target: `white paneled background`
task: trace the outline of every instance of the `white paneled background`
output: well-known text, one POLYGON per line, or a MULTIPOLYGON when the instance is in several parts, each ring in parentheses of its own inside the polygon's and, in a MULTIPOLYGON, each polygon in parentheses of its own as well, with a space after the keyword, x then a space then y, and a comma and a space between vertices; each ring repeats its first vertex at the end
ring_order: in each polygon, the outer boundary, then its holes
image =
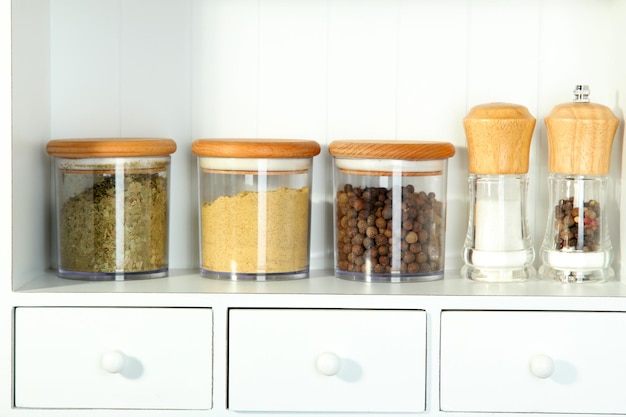
MULTIPOLYGON (((14 0, 14 168, 15 194, 14 248, 16 255, 35 252, 35 260, 14 262, 17 272, 43 272, 50 263, 49 235, 50 220, 40 209, 49 204, 47 158, 43 150, 48 138, 139 136, 172 137, 178 144, 172 167, 170 268, 197 268, 198 261, 195 159, 190 151, 193 139, 209 137, 303 138, 317 140, 323 148, 314 165, 311 267, 332 268, 332 214, 331 163, 326 146, 334 139, 409 139, 450 141, 457 147, 457 154, 449 161, 447 267, 454 274, 462 264, 461 253, 467 222, 467 153, 461 120, 473 105, 495 101, 524 104, 538 120, 531 151, 529 217, 536 248, 541 244, 547 216, 547 146, 543 119, 553 106, 571 100, 574 84, 589 83, 593 101, 609 106, 621 118, 619 87, 625 88, 624 75, 615 70, 625 40, 614 11, 625 9, 624 1, 612 0, 72 0, 14 0), (25 191, 17 186, 20 177, 33 177, 34 187, 25 191), (19 96, 39 97, 44 104, 40 111, 33 102, 21 103, 19 96), (25 94, 34 87, 37 94, 25 94)), ((608 207, 611 222, 619 225, 623 123, 614 146, 608 207)), ((619 236, 615 227, 612 241, 619 256, 619 236)))

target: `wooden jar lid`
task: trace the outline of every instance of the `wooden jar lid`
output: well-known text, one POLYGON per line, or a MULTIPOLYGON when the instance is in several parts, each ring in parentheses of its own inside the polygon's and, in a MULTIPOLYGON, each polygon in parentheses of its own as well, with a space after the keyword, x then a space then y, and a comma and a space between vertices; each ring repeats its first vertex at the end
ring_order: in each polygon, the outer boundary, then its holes
POLYGON ((196 156, 213 157, 238 158, 308 158, 320 154, 320 146, 317 142, 310 140, 286 139, 242 139, 197 139, 192 144, 192 151, 196 156))
POLYGON ((72 159, 87 158, 124 157, 137 157, 160 156, 170 155, 176 151, 176 145, 175 141, 171 139, 147 138, 86 138, 84 139, 56 139, 49 141, 46 147, 47 153, 53 156, 72 159))
POLYGON ((555 106, 551 112, 544 120, 547 130, 549 149, 549 168, 551 172, 565 174, 594 175, 608 175, 610 168, 610 158, 613 141, 619 123, 618 119, 608 107, 596 103, 572 102, 555 106))
POLYGON ((451 143, 445 142, 412 141, 394 140, 335 140, 329 146, 329 150, 330 154, 336 157, 372 159, 386 159, 409 160, 413 161, 446 159, 455 155, 455 147, 451 143))
POLYGON ((469 173, 488 175, 513 174, 527 174, 529 167, 529 155, 531 142, 536 120, 524 106, 507 103, 488 103, 473 107, 463 121, 468 146, 469 164, 469 173))

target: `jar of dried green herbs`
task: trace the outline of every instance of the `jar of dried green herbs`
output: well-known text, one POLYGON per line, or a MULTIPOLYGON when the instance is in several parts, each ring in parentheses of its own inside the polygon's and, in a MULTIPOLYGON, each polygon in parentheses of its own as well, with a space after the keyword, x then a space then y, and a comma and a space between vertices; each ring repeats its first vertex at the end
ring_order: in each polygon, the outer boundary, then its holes
POLYGON ((57 253, 58 277, 91 280, 117 280, 164 277, 168 275, 168 236, 170 155, 176 150, 176 144, 172 139, 122 138, 118 139, 58 139, 49 141, 45 150, 54 158, 55 177, 57 253))

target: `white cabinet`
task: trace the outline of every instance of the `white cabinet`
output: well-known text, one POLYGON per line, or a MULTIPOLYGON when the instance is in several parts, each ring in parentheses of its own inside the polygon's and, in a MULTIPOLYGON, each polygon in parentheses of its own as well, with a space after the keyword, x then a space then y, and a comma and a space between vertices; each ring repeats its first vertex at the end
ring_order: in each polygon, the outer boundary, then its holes
POLYGON ((528 197, 529 225, 537 254, 547 218, 547 141, 543 120, 553 106, 570 100, 574 84, 590 84, 592 101, 609 106, 622 121, 613 147, 606 208, 618 277, 625 277, 622 259, 626 257, 626 224, 619 209, 626 206, 623 135, 626 103, 626 0, 0 0, 0 192, 0 363, 0 417, 137 417, 264 416, 283 410, 291 415, 385 415, 400 411, 415 415, 451 416, 490 412, 603 413, 626 415, 618 375, 623 369, 622 314, 626 314, 626 287, 621 281, 589 286, 569 286, 535 281, 512 285, 471 283, 459 278, 468 215, 467 156, 462 120, 472 106, 499 100, 524 105, 538 119, 531 148, 528 197), (171 160, 170 277, 143 281, 84 282, 56 278, 49 161, 43 148, 51 137, 171 137, 179 146, 171 160), (198 227, 195 162, 191 152, 192 140, 203 137, 309 138, 320 142, 323 151, 314 159, 311 220, 311 278, 292 282, 240 283, 204 279, 198 273, 198 227), (332 140, 353 138, 446 140, 458 148, 448 167, 445 280, 426 283, 384 285, 344 281, 333 278, 333 245, 331 163, 326 147, 332 140), (325 373, 362 369, 356 382, 340 379, 346 374, 323 375, 313 366, 319 358, 325 373), (555 372, 545 379, 531 375, 528 367, 533 355, 539 375, 552 363, 555 372), (136 369, 110 373, 99 366, 104 355, 106 368, 116 370, 125 356, 136 369), (501 330, 491 331, 473 311, 479 310, 501 330), (281 389, 293 392, 301 386, 305 398, 279 396, 281 389), (144 368, 140 378, 131 378, 139 364, 144 368), (482 336, 462 336, 471 327, 482 336))
POLYGON ((236 411, 367 412, 421 412, 425 410, 426 354, 426 315, 425 311, 388 310, 310 309, 231 309, 229 313, 228 398, 229 408, 236 411))
POLYGON ((212 313, 210 309, 172 308, 105 308, 17 307, 15 311, 15 406, 21 408, 100 409, 210 409, 212 392, 212 313))
POLYGON ((449 411, 521 412, 526 413, 593 413, 626 414, 626 398, 623 394, 623 379, 626 372, 626 313, 600 312, 464 311, 443 311, 441 318, 441 361, 440 370, 441 410, 449 411))

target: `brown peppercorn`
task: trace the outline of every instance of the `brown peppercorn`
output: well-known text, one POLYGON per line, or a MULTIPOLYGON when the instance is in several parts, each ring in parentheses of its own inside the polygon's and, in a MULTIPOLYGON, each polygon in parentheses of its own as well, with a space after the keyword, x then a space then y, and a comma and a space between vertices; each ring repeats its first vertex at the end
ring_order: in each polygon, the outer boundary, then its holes
POLYGON ((382 214, 383 219, 388 220, 392 218, 392 209, 391 205, 385 205, 383 209, 382 214))
POLYGON ((420 252, 422 252, 422 246, 418 243, 414 243, 409 245, 409 251, 416 254, 420 252))
POLYGON ((374 226, 369 226, 368 228, 367 226, 366 233, 367 237, 371 237, 369 238, 375 237, 378 233, 378 229, 374 226))
POLYGON ((407 265, 407 272, 410 273, 416 273, 420 271, 420 266, 419 264, 415 262, 412 262, 407 265))
POLYGON ((405 238, 406 242, 410 244, 417 242, 418 238, 418 234, 411 230, 411 231, 408 232, 405 238))
POLYGON ((360 233, 358 234, 357 234, 351 239, 351 243, 355 245, 362 245, 364 239, 364 235, 360 233))
POLYGON ((402 258, 403 262, 410 263, 414 261, 415 261, 416 257, 415 254, 409 251, 407 251, 403 253, 402 258))
POLYGON ((352 245, 351 252, 353 254, 359 256, 357 255, 362 255, 364 252, 364 247, 361 245, 354 244, 356 245, 352 245))
POLYGON ((355 198, 354 202, 353 202, 352 206, 357 212, 361 211, 364 207, 365 206, 365 202, 363 198, 355 198))
POLYGON ((368 251, 364 253, 364 256, 369 259, 377 259, 379 255, 377 247, 373 247, 369 249, 368 250, 368 251))
POLYGON ((375 241, 377 246, 381 246, 385 245, 388 241, 384 234, 379 234, 375 236, 375 241))

